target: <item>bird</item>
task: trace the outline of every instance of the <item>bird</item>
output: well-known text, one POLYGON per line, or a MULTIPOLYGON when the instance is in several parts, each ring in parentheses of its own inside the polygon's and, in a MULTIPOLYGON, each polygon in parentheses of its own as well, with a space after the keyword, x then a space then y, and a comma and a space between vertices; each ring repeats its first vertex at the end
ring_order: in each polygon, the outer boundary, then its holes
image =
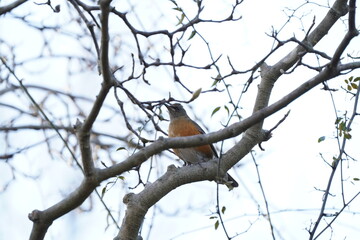
MULTIPOLYGON (((172 104, 164 104, 168 110, 170 118, 170 121, 168 129, 168 137, 180 137, 191 136, 201 134, 205 134, 204 130, 194 121, 189 117, 186 111, 181 104, 177 103, 172 104)), ((191 164, 205 162, 210 160, 214 157, 218 158, 218 155, 213 144, 208 144, 189 148, 181 148, 173 149, 174 153, 181 159, 186 163, 191 164)), ((238 187, 238 184, 233 177, 226 173, 225 177, 225 181, 220 182, 223 183, 231 190, 235 187, 238 187)))

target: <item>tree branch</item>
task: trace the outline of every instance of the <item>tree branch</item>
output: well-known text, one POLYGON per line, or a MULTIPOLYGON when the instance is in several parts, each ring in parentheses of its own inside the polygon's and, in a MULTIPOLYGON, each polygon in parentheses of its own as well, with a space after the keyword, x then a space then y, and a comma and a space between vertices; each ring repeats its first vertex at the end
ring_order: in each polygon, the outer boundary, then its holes
MULTIPOLYGON (((264 63, 261 70, 262 79, 260 85, 252 116, 238 123, 236 123, 218 132, 201 136, 195 136, 191 137, 179 147, 196 146, 204 145, 206 143, 211 143, 238 135, 248 129, 241 140, 224 155, 219 163, 218 168, 224 173, 242 159, 264 137, 262 130, 263 119, 277 111, 285 107, 293 101, 323 81, 331 79, 339 73, 339 69, 335 67, 328 67, 313 78, 303 84, 282 99, 269 106, 268 104, 272 89, 276 80, 288 69, 298 61, 306 52, 300 45, 282 60, 278 62, 275 66, 270 68, 264 63), (201 144, 196 144, 191 140, 202 139, 201 144), (215 139, 221 135, 225 135, 220 139, 215 139), (214 141, 209 139, 214 138, 214 141)), ((141 224, 148 209, 176 186, 169 187, 169 181, 161 181, 161 178, 153 184, 161 184, 161 186, 145 188, 140 194, 133 194, 123 202, 128 203, 126 215, 123 222, 121 230, 115 239, 127 240, 136 238, 141 224), (157 190, 156 194, 152 194, 157 190)), ((325 18, 314 31, 306 38, 307 44, 315 45, 320 40, 339 18, 342 14, 337 14, 331 9, 325 18)), ((201 175, 204 179, 208 179, 206 173, 199 174, 198 170, 194 176, 193 180, 201 175)), ((342 2, 345 6, 347 1, 337 1, 333 7, 343 7, 338 9, 344 9, 344 5, 336 5, 342 2)), ((144 160, 148 157, 143 148, 144 152, 139 153, 139 161, 144 156, 144 160)), ((166 143, 171 141, 176 139, 167 139, 166 143)), ((341 12, 346 15, 346 10, 341 12)), ((218 173, 214 173, 213 178, 218 173)), ((168 145, 164 142, 164 146, 168 145)), ((108 171, 116 169, 116 167, 108 171)), ((149 145, 154 146, 155 144, 149 145)))
MULTIPOLYGON (((80 205, 102 181, 130 170, 138 166, 152 156, 166 149, 198 146, 219 141, 237 136, 245 131, 244 137, 232 148, 222 156, 221 161, 210 161, 200 166, 188 166, 178 169, 172 167, 160 178, 152 184, 147 185, 143 191, 138 194, 127 195, 123 200, 128 206, 122 229, 119 233, 120 239, 126 239, 129 235, 136 236, 146 213, 149 208, 169 192, 181 185, 196 181, 213 180, 218 176, 218 165, 222 173, 224 173, 242 159, 255 145, 263 140, 265 135, 262 129, 262 123, 265 118, 285 107, 302 95, 322 82, 330 79, 347 69, 351 69, 354 65, 344 65, 334 64, 326 68, 317 75, 300 86, 282 99, 268 106, 272 88, 277 79, 288 69, 292 66, 306 53, 306 49, 310 49, 322 38, 338 19, 346 13, 346 0, 337 0, 324 19, 314 31, 297 47, 277 64, 270 68, 265 64, 261 64, 261 81, 255 106, 251 116, 222 130, 208 134, 181 138, 161 139, 140 150, 120 163, 105 169, 95 169, 91 156, 90 137, 92 127, 98 116, 109 90, 113 85, 113 76, 110 69, 108 52, 109 45, 108 19, 110 10, 116 13, 110 6, 110 0, 100 0, 101 17, 101 45, 99 65, 103 80, 100 91, 88 116, 83 123, 77 122, 77 133, 81 148, 82 159, 85 172, 85 179, 75 191, 62 201, 43 211, 35 210, 28 216, 34 223, 31 239, 43 239, 48 228, 55 219, 65 214, 80 205)), ((196 17, 193 21, 172 33, 165 31, 155 33, 151 32, 133 31, 134 35, 139 34, 145 36, 151 36, 148 34, 164 34, 171 37, 178 31, 183 31, 197 22, 196 17)), ((139 56, 141 54, 139 46, 139 56)))
POLYGON ((4 14, 11 11, 12 10, 17 7, 26 2, 28 1, 26 0, 18 0, 14 2, 3 7, 0 7, 0 15, 4 14))
POLYGON ((100 0, 102 32, 100 59, 100 67, 103 78, 103 80, 100 91, 87 118, 85 120, 83 124, 78 120, 76 124, 77 133, 79 141, 82 159, 84 167, 85 176, 91 176, 94 171, 94 163, 92 157, 92 153, 90 143, 90 135, 91 129, 101 109, 107 95, 109 91, 112 86, 112 76, 110 70, 108 55, 109 42, 108 29, 108 20, 110 9, 110 0, 100 0))
POLYGON ((303 56, 307 53, 302 45, 308 46, 312 48, 324 37, 337 21, 340 17, 344 16, 348 11, 347 4, 347 0, 336 0, 326 15, 316 28, 302 41, 302 44, 296 47, 288 54, 282 59, 278 63, 271 67, 271 74, 275 80, 276 79, 285 72, 291 67, 303 56))
MULTIPOLYGON (((283 98, 267 107, 257 111, 247 118, 240 122, 233 124, 226 128, 213 133, 206 134, 187 137, 179 137, 175 138, 161 139, 142 149, 130 157, 125 161, 108 168, 99 171, 99 179, 106 179, 112 176, 119 174, 126 169, 130 169, 141 164, 151 156, 169 148, 181 148, 198 146, 219 141, 240 135, 243 132, 261 121, 272 114, 285 107, 302 95, 322 82, 330 79, 335 76, 333 72, 326 69, 305 83, 283 98)), ((133 230, 134 226, 140 226, 143 219, 138 215, 144 216, 147 211, 148 204, 154 204, 170 191, 183 184, 196 181, 205 180, 214 180, 217 176, 218 164, 212 165, 211 161, 201 165, 201 168, 194 166, 183 167, 175 172, 183 172, 184 175, 180 174, 176 176, 166 177, 169 173, 158 179, 154 184, 147 187, 148 191, 133 195, 124 202, 128 202, 128 210, 117 239, 135 239, 137 235, 137 231, 133 230), (146 193, 152 193, 157 192, 153 195, 147 197, 146 193), (123 235, 126 233, 131 233, 131 235, 123 235), (164 178, 173 180, 165 181, 164 178), (135 216, 131 215, 136 212, 135 216), (194 172, 192 168, 196 169, 194 172)), ((225 173, 251 151, 253 147, 264 139, 263 131, 254 135, 255 131, 246 131, 245 135, 238 143, 222 156, 220 164, 221 173, 225 173)))
MULTIPOLYGON (((356 0, 350 0, 349 15, 348 23, 349 29, 347 33, 338 47, 335 52, 332 60, 327 69, 335 68, 338 64, 341 56, 345 49, 353 38, 359 34, 355 27, 355 11, 356 5, 355 7, 356 0)), ((345 145, 347 141, 347 137, 343 137, 342 147, 340 150, 338 157, 334 161, 332 165, 332 169, 323 198, 321 208, 317 219, 312 230, 308 233, 310 233, 309 240, 316 239, 315 234, 323 217, 324 217, 324 213, 333 180, 336 171, 339 163, 342 161, 342 156, 345 151, 345 145)), ((347 129, 351 129, 352 121, 356 115, 356 109, 358 101, 360 89, 357 90, 354 108, 352 116, 349 122, 346 127, 347 129)))
POLYGON ((79 206, 83 203, 98 185, 98 181, 94 178, 85 178, 79 187, 75 190, 67 197, 61 201, 49 208, 43 211, 37 210, 33 210, 28 216, 30 220, 34 223, 29 240, 39 240, 44 239, 46 233, 48 228, 49 228, 53 221, 79 206))
MULTIPOLYGON (((130 170, 144 162, 150 157, 164 150, 171 148, 183 148, 203 145, 207 143, 211 143, 237 136, 255 124, 288 105, 297 98, 322 82, 330 79, 338 72, 326 70, 327 68, 283 98, 267 107, 257 111, 249 117, 240 122, 235 123, 224 129, 209 134, 186 137, 169 138, 165 139, 161 138, 149 146, 145 147, 123 161, 108 168, 95 170, 91 178, 86 178, 79 188, 75 191, 67 198, 45 211, 35 211, 28 217, 35 222, 33 230, 36 237, 41 236, 38 232, 46 226, 50 226, 52 221, 75 208, 83 202, 86 198, 83 194, 78 194, 75 192, 90 194, 98 185, 102 181, 130 170), (41 218, 47 215, 50 211, 50 216, 43 220, 41 218), (76 204, 67 204, 70 200, 76 202, 76 204), (56 210, 60 211, 55 213, 56 210)), ((175 171, 169 171, 154 183, 146 187, 145 190, 137 195, 128 196, 125 201, 130 209, 125 218, 119 235, 120 236, 122 231, 129 231, 137 234, 137 231, 127 229, 135 226, 140 226, 140 222, 133 223, 134 219, 131 220, 127 219, 132 211, 136 213, 134 217, 140 221, 147 211, 145 208, 149 207, 169 192, 177 187, 190 182, 205 180, 214 180, 218 172, 218 165, 217 161, 209 161, 200 166, 193 165, 180 168, 175 171), (146 195, 154 192, 157 194, 146 195), (139 202, 146 200, 147 203, 139 202), (131 226, 127 224, 130 220, 131 226)), ((261 136, 255 136, 247 133, 236 145, 223 155, 220 166, 223 173, 224 173, 239 161, 261 140, 261 136)), ((41 238, 30 238, 33 239, 43 239, 41 238)))

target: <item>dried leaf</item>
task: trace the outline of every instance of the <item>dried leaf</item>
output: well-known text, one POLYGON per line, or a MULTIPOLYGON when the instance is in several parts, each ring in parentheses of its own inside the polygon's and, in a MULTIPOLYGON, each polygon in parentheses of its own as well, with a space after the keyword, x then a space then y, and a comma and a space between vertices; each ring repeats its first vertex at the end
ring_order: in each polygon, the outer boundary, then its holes
POLYGON ((190 102, 195 100, 195 99, 199 97, 200 93, 201 95, 202 88, 200 88, 194 92, 190 100, 189 99, 190 102))

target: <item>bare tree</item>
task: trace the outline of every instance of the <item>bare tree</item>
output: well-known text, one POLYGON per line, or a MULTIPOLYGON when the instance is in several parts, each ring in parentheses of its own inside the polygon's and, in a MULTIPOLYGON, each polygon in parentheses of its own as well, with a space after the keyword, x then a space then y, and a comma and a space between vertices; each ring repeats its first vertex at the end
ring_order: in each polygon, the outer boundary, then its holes
MULTIPOLYGON (((356 0, 336 0, 329 6, 306 1, 297 8, 287 8, 287 21, 283 26, 267 34, 273 45, 254 65, 244 69, 232 56, 218 53, 207 34, 212 28, 234 23, 242 25, 242 8, 247 2, 237 0, 226 6, 226 15, 210 17, 207 9, 212 6, 202 1, 195 1, 188 5, 172 0, 155 8, 166 8, 156 13, 139 10, 147 7, 148 3, 140 2, 128 5, 105 0, 100 0, 98 4, 91 1, 69 0, 60 4, 19 1, 8 3, 0 7, 1 23, 8 32, 14 22, 27 30, 13 35, 1 34, 0 103, 2 115, 1 130, 3 146, 0 158, 10 169, 10 181, 3 183, 3 193, 21 171, 13 162, 19 156, 35 155, 39 148, 48 153, 36 158, 62 159, 72 168, 81 171, 81 183, 59 201, 40 210, 33 210, 28 217, 33 223, 30 239, 43 239, 53 222, 79 207, 88 199, 98 198, 113 225, 119 229, 115 239, 136 239, 141 237, 141 228, 148 211, 172 191, 183 185, 206 180, 213 181, 233 167, 242 165, 240 161, 251 154, 257 174, 262 200, 266 210, 258 214, 266 219, 270 229, 268 234, 273 239, 284 239, 274 222, 254 151, 257 145, 263 150, 263 142, 271 140, 271 136, 286 122, 290 112, 279 116, 269 129, 264 129, 264 120, 283 109, 319 85, 332 96, 338 90, 351 97, 346 106, 352 110, 336 117, 335 128, 338 153, 332 158, 322 157, 330 171, 326 187, 317 190, 324 195, 319 199, 316 214, 307 228, 309 239, 316 239, 329 229, 360 194, 359 188, 349 197, 344 186, 360 180, 354 177, 348 182, 344 173, 344 162, 357 160, 347 145, 352 139, 358 113, 359 77, 349 74, 360 67, 358 52, 347 50, 358 33, 356 26, 356 0), (167 115, 162 107, 168 103, 195 103, 206 97, 222 98, 212 110, 212 116, 223 114, 222 129, 203 135, 167 139, 167 115), (192 147, 221 141, 220 158, 198 165, 180 166, 170 149, 192 147), (125 214, 117 216, 103 197, 119 183, 123 185, 122 198, 126 208, 125 214), (270 101, 274 86, 281 85, 280 78, 289 78, 305 71, 304 77, 293 90, 286 91, 277 101, 270 101), (341 173, 341 205, 333 214, 327 211, 335 174, 341 173), (302 20, 309 16, 298 14, 303 8, 315 6, 327 11, 321 21, 317 15, 309 24, 302 20), (302 36, 283 37, 296 19, 302 24, 302 36), (341 21, 346 31, 337 34, 341 41, 323 40, 341 21), (196 88, 185 74, 197 74, 206 80, 206 87, 196 88), (241 99, 251 91, 256 91, 253 106, 241 99), (34 49, 22 49, 19 38, 31 40, 34 49), (169 159, 167 170, 161 171, 164 164, 154 159, 155 155, 169 159), (331 43, 332 51, 317 45, 323 42, 331 43), (225 140, 234 138, 232 145, 227 147, 225 140), (334 88, 329 86, 330 80, 337 83, 334 88), (247 114, 242 110, 252 108, 252 112, 247 114), (345 77, 346 88, 341 89, 345 77), (76 84, 77 79, 82 79, 81 84, 76 84), (146 14, 155 15, 148 19, 146 14), (26 147, 20 147, 23 140, 26 147)), ((221 186, 217 185, 215 220, 215 228, 221 227, 227 240, 241 235, 240 231, 230 232, 223 218, 226 209, 220 202, 221 186)), ((236 28, 232 28, 224 38, 236 36, 236 28)), ((26 177, 35 179, 39 177, 35 174, 26 177)), ((235 172, 242 175, 240 166, 235 172)), ((319 142, 325 141, 325 137, 319 137, 319 142)), ((40 165, 37 161, 28 164, 40 165)))

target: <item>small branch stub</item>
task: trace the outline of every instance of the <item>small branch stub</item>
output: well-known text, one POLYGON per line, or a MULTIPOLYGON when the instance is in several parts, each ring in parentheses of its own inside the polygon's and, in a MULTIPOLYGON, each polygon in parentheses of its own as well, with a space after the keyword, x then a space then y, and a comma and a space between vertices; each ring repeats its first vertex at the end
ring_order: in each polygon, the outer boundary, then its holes
POLYGON ((35 223, 38 222, 39 222, 41 213, 41 211, 37 210, 33 210, 32 212, 28 214, 28 216, 29 220, 30 220, 35 223))

